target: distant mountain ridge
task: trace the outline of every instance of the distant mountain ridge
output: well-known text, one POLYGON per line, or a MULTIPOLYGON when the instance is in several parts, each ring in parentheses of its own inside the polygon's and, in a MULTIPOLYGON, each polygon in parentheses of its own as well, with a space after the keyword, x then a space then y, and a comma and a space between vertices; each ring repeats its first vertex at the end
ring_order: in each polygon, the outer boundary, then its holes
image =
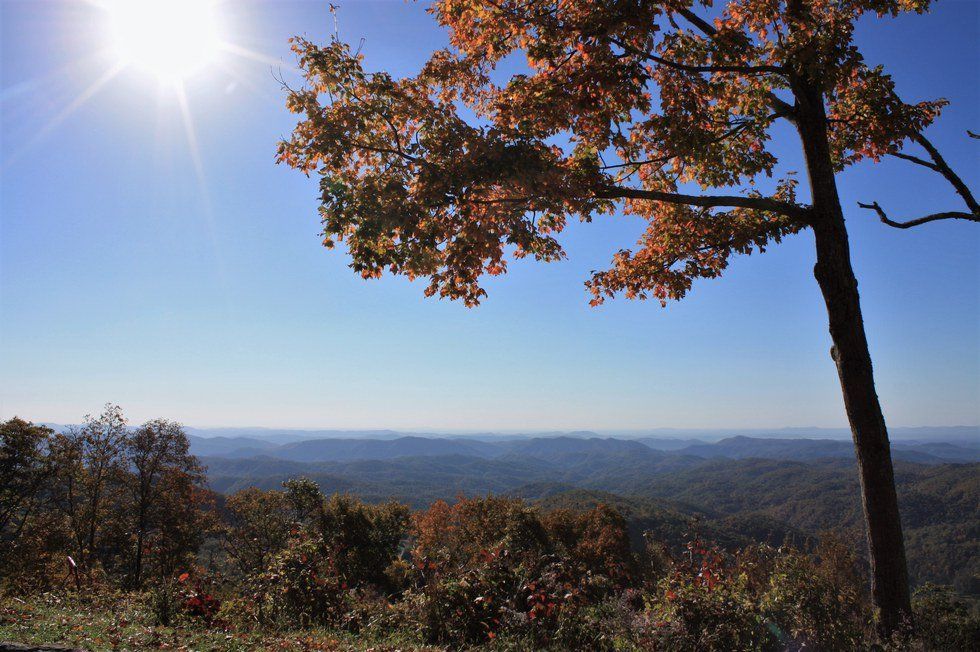
MULTIPOLYGON (((246 428, 205 428, 185 427, 187 433, 202 437, 244 437, 286 443, 314 439, 396 439, 404 437, 413 437, 500 441, 519 439, 564 437, 585 438, 643 439, 660 441, 667 445, 689 442, 712 442, 735 436, 746 436, 756 438, 796 439, 801 438, 851 440, 850 429, 813 427, 688 429, 666 428, 627 430, 594 430, 501 432, 403 431, 387 429, 371 430, 246 428)), ((903 440, 924 442, 929 441, 962 442, 980 441, 980 426, 935 426, 907 427, 895 426, 889 428, 890 438, 894 441, 903 440)))
MULTIPOLYGON (((747 437, 755 439, 814 439, 851 441, 850 429, 813 427, 698 429, 664 428, 621 430, 594 430, 505 432, 483 431, 464 432, 406 431, 387 429, 301 429, 254 427, 217 427, 207 428, 184 426, 185 431, 190 435, 203 439, 230 440, 251 440, 254 448, 263 448, 267 442, 280 445, 320 439, 347 439, 394 440, 408 437, 495 442, 535 439, 574 438, 582 439, 607 438, 642 441, 651 447, 661 450, 677 450, 691 445, 711 443, 735 437, 747 437)), ((891 442, 922 443, 947 443, 970 447, 980 447, 980 425, 974 426, 953 426, 889 427, 891 442)), ((71 425, 47 422, 38 422, 57 431, 62 431, 71 425)))
MULTIPOLYGON (((518 438, 491 441, 465 438, 406 436, 391 439, 345 438, 313 439, 279 444, 266 440, 242 437, 222 437, 204 438, 191 435, 191 452, 202 457, 246 458, 261 457, 302 462, 334 462, 365 460, 390 460, 405 457, 461 456, 490 459, 512 456, 532 457, 545 460, 558 456, 594 454, 617 454, 643 457, 654 451, 673 455, 709 459, 719 458, 736 459, 755 458, 805 461, 822 458, 850 458, 854 454, 850 441, 826 439, 788 439, 756 438, 739 435, 711 443, 698 440, 666 440, 650 438, 633 439, 565 436, 518 438)), ((892 444, 894 459, 930 464, 980 461, 980 443, 914 442, 897 441, 892 444)))
MULTIPOLYGON (((777 439, 736 436, 710 444, 697 444, 681 449, 682 453, 708 458, 720 457, 731 459, 758 458, 806 461, 813 459, 832 457, 851 457, 855 454, 851 441, 824 439, 777 439)), ((980 461, 980 443, 965 443, 955 444, 942 442, 928 443, 897 441, 892 443, 892 454, 895 459, 931 464, 947 462, 971 462, 980 461)))

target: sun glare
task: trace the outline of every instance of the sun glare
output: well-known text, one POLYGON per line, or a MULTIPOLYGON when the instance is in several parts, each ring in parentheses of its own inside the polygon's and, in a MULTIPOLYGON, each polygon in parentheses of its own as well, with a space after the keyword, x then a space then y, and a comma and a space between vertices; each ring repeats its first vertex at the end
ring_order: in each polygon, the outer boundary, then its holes
POLYGON ((121 63, 139 68, 156 75, 164 82, 177 82, 198 71, 213 59, 220 48, 220 40, 212 9, 213 3, 206 0, 112 0, 103 4, 109 14, 114 48, 121 63))

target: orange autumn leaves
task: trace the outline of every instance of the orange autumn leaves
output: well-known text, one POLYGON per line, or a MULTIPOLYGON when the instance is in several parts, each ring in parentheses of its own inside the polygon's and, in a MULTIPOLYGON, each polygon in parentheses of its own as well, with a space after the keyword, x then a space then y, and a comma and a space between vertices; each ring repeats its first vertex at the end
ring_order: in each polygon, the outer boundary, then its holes
POLYGON ((505 273, 510 257, 555 261, 565 257, 558 237, 570 219, 590 220, 619 210, 642 219, 649 225, 634 247, 616 252, 609 269, 595 272, 586 284, 594 304, 621 293, 632 298, 680 299, 697 279, 719 277, 733 255, 758 251, 807 226, 802 211, 779 210, 777 204, 692 206, 682 200, 689 188, 769 200, 796 208, 796 181, 780 164, 770 141, 773 123, 792 118, 794 75, 819 79, 828 117, 828 137, 838 166, 896 151, 903 139, 931 123, 944 102, 902 103, 884 71, 867 67, 853 41, 853 22, 863 14, 924 10, 929 2, 892 0, 811 1, 798 6, 775 0, 730 0, 714 22, 702 20, 703 3, 686 0, 438 0, 429 10, 450 33, 450 48, 435 52, 417 76, 401 79, 364 70, 363 57, 337 38, 322 46, 298 37, 293 44, 306 78, 305 88, 289 91, 287 107, 301 117, 290 139, 281 143, 277 160, 320 178, 320 212, 325 246, 345 242, 355 271, 368 279, 388 272, 429 281, 425 292, 475 305, 486 295, 481 278, 505 273), (496 65, 517 53, 523 57, 526 71, 501 79, 496 65), (656 194, 656 199, 637 197, 636 190, 656 194))

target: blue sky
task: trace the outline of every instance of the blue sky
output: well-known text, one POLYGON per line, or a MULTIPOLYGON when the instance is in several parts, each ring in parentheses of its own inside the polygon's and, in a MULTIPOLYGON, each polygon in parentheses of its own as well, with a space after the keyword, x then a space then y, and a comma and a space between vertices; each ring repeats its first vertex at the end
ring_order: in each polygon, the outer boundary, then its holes
MULTIPOLYGON (((618 300, 590 309, 582 282, 639 233, 639 224, 619 217, 571 227, 564 238, 569 260, 551 266, 522 260, 487 285, 490 297, 479 309, 422 297, 422 283, 393 278, 367 282, 349 272, 345 252, 319 247, 315 182, 274 163, 275 143, 293 127, 268 61, 278 61, 288 79, 292 62, 285 39, 301 32, 323 40, 333 27, 325 2, 226 3, 217 7, 224 38, 268 60, 228 53, 184 82, 200 163, 189 145, 177 95, 144 71, 126 68, 86 97, 85 90, 115 63, 99 52, 106 47, 106 12, 85 3, 0 1, 0 160, 0 415, 70 423, 108 401, 120 403, 134 422, 160 415, 198 426, 485 429, 839 426, 845 423, 822 302, 812 275, 812 236, 805 232, 760 256, 737 259, 722 279, 699 283, 685 301, 669 305, 618 300)), ((980 424, 980 231, 975 224, 946 222, 904 232, 884 227, 854 203, 877 199, 897 216, 961 208, 955 195, 939 179, 898 160, 849 169, 840 179, 880 394, 892 426, 980 424)), ((980 5, 970 0, 945 0, 928 16, 862 22, 858 40, 870 62, 887 64, 905 99, 949 98, 953 103, 929 135, 972 186, 978 188, 977 143, 964 137, 965 129, 980 130, 978 77, 980 5)), ((446 38, 418 3, 346 1, 340 9, 340 36, 363 45, 367 67, 411 75, 446 38)), ((794 161, 796 142, 789 138, 781 152, 794 161)))

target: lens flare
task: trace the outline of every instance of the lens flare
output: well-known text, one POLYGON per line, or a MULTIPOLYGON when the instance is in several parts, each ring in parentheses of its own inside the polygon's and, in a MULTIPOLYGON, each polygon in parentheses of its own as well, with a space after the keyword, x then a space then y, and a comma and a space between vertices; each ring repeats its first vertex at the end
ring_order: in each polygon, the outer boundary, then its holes
POLYGON ((156 74, 163 82, 178 82, 196 72, 214 59, 222 46, 211 3, 204 0, 113 0, 103 4, 110 17, 113 45, 120 62, 156 74))

